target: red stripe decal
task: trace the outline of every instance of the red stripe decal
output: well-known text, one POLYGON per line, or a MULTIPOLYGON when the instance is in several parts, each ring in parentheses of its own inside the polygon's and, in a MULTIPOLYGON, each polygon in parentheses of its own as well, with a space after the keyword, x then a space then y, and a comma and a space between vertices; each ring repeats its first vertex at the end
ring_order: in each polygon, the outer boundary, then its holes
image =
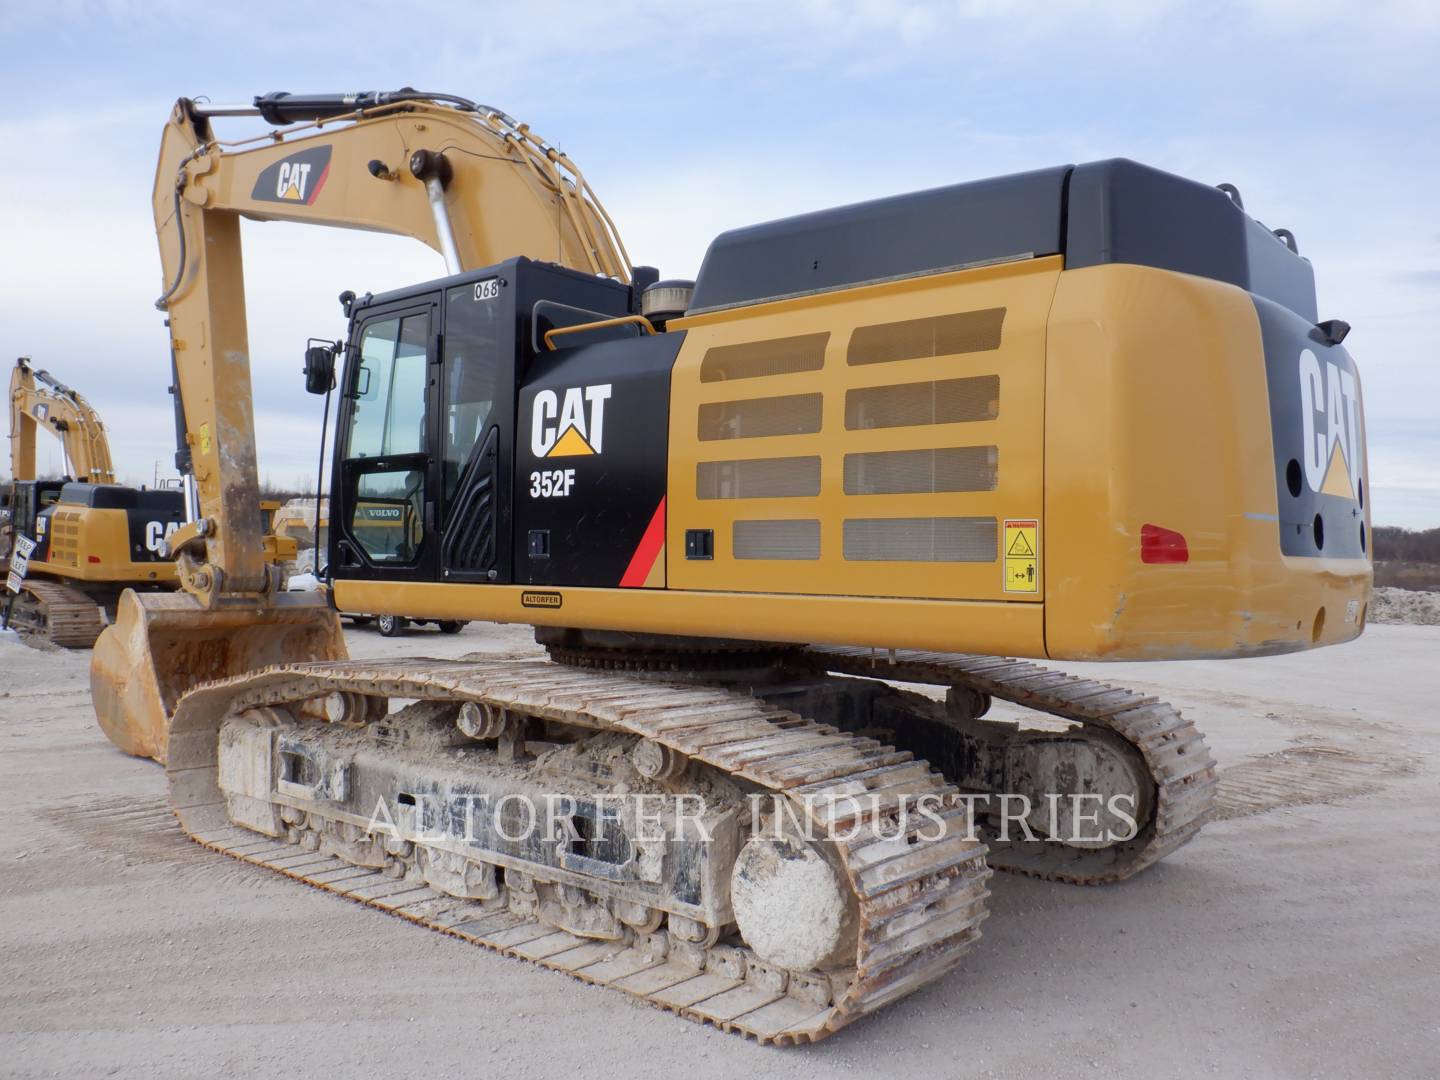
POLYGON ((321 174, 311 189, 309 195, 305 201, 305 205, 312 205, 326 182, 330 168, 329 160, 327 160, 325 167, 321 174))
POLYGON ((629 588, 642 587, 654 565, 665 539, 665 500, 663 496, 640 541, 620 582, 620 587, 629 588))

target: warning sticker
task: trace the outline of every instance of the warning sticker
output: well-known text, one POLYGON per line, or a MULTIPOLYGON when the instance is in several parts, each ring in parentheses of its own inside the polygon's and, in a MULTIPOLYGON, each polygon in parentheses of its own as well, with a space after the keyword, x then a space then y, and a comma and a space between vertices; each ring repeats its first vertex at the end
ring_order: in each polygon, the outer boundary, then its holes
POLYGON ((1006 519, 1003 523, 1003 565, 1004 569, 1003 590, 1009 592, 1038 593, 1039 577, 1038 519, 1006 519))

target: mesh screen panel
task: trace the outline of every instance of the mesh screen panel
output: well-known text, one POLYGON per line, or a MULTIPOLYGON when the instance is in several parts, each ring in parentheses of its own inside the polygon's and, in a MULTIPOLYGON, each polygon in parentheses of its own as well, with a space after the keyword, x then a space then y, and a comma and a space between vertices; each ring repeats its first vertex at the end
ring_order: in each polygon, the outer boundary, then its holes
POLYGON ((998 417, 999 375, 988 375, 956 379, 861 388, 846 391, 846 429, 855 430, 990 420, 998 417))
POLYGON ((858 327, 853 333, 847 351, 847 363, 852 366, 993 350, 1000 346, 1002 326, 1006 308, 1000 307, 968 312, 858 327))
POLYGON ((998 448, 994 446, 964 447, 848 454, 844 458, 844 490, 847 495, 991 491, 996 488, 998 475, 998 448))
POLYGON ((704 462, 697 464, 696 494, 698 499, 812 497, 820 494, 821 464, 819 456, 704 462))
POLYGON ((795 520, 741 520, 733 522, 732 537, 733 556, 737 559, 816 560, 820 555, 820 522, 814 519, 795 520))
POLYGON ((963 562, 993 562, 997 556, 997 522, 991 517, 969 517, 965 518, 915 518, 849 519, 844 522, 844 558, 849 561, 963 562))
POLYGON ((829 337, 828 332, 713 347, 707 350, 701 364, 700 377, 702 383, 761 377, 817 370, 823 368, 825 348, 829 337))
POLYGON ((815 433, 820 430, 822 414, 822 394, 814 393, 701 404, 698 414, 698 438, 702 441, 815 433))

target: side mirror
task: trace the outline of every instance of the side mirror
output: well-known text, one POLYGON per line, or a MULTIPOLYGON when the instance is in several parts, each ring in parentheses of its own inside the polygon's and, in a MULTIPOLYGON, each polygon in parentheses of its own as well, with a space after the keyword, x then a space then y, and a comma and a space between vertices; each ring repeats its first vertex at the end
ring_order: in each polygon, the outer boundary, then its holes
POLYGON ((306 349, 304 371, 305 375, 306 391, 311 394, 324 394, 333 389, 335 382, 335 364, 337 349, 336 343, 327 343, 321 344, 309 344, 306 349))

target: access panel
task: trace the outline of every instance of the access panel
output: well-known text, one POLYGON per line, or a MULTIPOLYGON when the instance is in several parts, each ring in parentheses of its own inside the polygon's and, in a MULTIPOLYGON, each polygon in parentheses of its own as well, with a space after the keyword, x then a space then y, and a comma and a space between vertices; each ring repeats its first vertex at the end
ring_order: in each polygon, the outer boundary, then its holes
POLYGON ((684 335, 673 333, 612 341, 538 355, 520 392, 515 461, 516 580, 522 583, 606 587, 664 587, 665 579, 664 537, 668 408, 670 372, 684 335))

